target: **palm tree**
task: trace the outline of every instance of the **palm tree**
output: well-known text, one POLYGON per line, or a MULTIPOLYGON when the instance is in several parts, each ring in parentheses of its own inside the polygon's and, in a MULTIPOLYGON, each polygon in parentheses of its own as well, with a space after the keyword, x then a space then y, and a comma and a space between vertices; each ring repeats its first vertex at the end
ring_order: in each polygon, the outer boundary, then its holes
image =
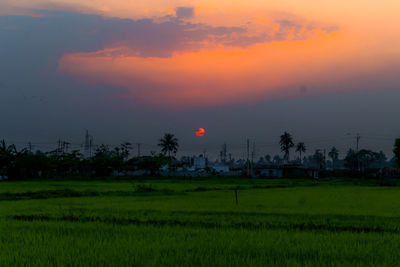
POLYGON ((288 163, 289 160, 289 153, 291 148, 294 147, 293 139, 290 133, 284 132, 284 134, 280 136, 280 143, 281 151, 285 153, 284 158, 288 163))
POLYGON ((179 146, 178 141, 178 139, 174 137, 174 135, 169 133, 165 133, 163 139, 162 137, 159 141, 158 147, 159 145, 162 149, 161 150, 164 154, 168 154, 168 157, 171 157, 171 152, 175 154, 176 154, 177 151, 179 146))
POLYGON ((332 168, 334 169, 335 162, 337 161, 339 154, 339 152, 337 148, 336 147, 332 147, 329 153, 328 154, 329 156, 332 160, 332 168))
POLYGON ((300 164, 302 161, 302 153, 305 153, 306 151, 306 147, 304 143, 305 142, 299 142, 296 146, 296 152, 299 152, 300 160, 300 164))

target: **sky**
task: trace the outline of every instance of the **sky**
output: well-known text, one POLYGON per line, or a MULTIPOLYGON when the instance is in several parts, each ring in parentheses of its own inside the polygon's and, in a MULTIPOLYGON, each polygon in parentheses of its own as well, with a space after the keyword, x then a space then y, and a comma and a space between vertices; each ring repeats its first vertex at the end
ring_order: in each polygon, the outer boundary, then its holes
POLYGON ((55 149, 58 138, 70 142, 78 149, 83 142, 86 129, 94 138, 95 144, 115 145, 124 141, 142 144, 142 152, 159 151, 156 144, 165 131, 174 133, 180 141, 182 154, 201 154, 205 148, 210 157, 216 156, 223 143, 227 143, 228 151, 235 157, 245 157, 247 137, 255 144, 256 157, 279 154, 279 137, 285 130, 292 134, 295 142, 305 141, 309 154, 318 149, 329 149, 333 146, 338 147, 343 157, 349 148, 355 148, 355 134, 361 134, 360 146, 367 149, 382 150, 390 157, 394 139, 400 135, 400 125, 396 120, 396 115, 400 114, 400 22, 398 18, 400 2, 396 0, 333 1, 303 0, 194 1, 158 0, 1 0, 0 6, 0 111, 2 115, 0 137, 23 146, 30 142, 40 149, 55 149), (199 138, 194 132, 203 127, 207 133, 199 138))

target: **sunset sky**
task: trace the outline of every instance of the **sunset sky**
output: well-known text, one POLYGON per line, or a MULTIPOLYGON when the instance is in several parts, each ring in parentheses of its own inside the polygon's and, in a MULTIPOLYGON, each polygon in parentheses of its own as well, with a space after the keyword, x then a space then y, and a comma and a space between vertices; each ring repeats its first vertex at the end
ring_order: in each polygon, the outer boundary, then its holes
POLYGON ((398 0, 331 1, 309 0, 188 1, 134 0, 1 0, 0 8, 0 111, 3 115, 0 126, 0 138, 21 144, 31 141, 45 149, 60 138, 70 141, 78 147, 83 141, 85 129, 89 129, 97 143, 115 144, 122 141, 141 142, 148 151, 158 149, 153 146, 164 132, 174 132, 181 141, 182 153, 199 154, 205 149, 215 154, 224 142, 236 157, 243 156, 246 137, 256 141, 258 156, 279 153, 278 140, 281 133, 286 130, 293 134, 295 141, 304 141, 312 154, 316 150, 338 146, 343 157, 348 148, 354 147, 354 134, 361 133, 361 147, 384 151, 392 158, 391 150, 395 137, 400 135, 400 124, 397 119, 400 109, 400 4, 398 0), (206 129, 205 137, 197 137, 194 132, 201 127, 206 129))

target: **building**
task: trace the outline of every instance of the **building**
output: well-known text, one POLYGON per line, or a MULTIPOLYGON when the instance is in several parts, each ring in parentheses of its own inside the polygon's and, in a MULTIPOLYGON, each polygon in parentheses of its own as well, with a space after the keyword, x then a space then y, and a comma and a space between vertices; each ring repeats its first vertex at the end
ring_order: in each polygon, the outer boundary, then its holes
POLYGON ((229 169, 229 165, 222 163, 217 163, 210 166, 212 170, 213 170, 218 173, 224 173, 229 172, 230 168, 229 169))
POLYGON ((294 165, 285 165, 281 166, 273 166, 257 167, 253 169, 253 175, 254 177, 265 178, 307 178, 305 177, 314 178, 318 178, 319 176, 319 171, 315 169, 309 169, 294 165))
POLYGON ((205 169, 207 165, 207 161, 205 157, 202 156, 198 157, 195 156, 193 159, 193 166, 195 170, 200 169, 205 169))

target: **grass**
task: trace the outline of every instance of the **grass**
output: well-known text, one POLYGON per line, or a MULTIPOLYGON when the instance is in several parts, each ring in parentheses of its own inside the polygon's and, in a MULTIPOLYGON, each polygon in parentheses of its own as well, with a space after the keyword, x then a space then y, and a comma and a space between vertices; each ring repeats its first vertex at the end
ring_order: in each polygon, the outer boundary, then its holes
POLYGON ((9 181, 0 183, 0 266, 132 266, 266 266, 396 266, 400 259, 400 187, 393 186, 397 181, 390 181, 384 185, 381 181, 349 180, 342 179, 318 181, 302 179, 298 180, 204 179, 197 180, 163 179, 144 179, 119 181, 9 181), (238 189, 239 205, 235 204, 234 189, 238 189))

